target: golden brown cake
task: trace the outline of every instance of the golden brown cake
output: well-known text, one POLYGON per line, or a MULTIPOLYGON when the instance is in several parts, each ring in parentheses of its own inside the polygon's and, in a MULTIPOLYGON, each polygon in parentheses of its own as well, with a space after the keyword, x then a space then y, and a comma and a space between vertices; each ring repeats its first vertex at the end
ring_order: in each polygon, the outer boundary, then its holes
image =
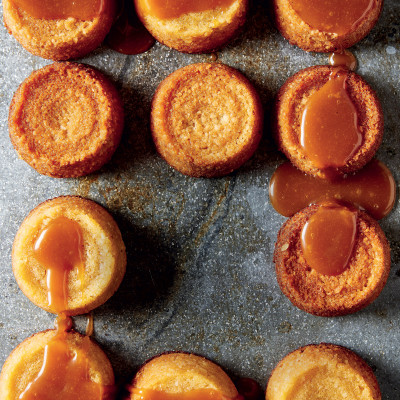
POLYGON ((219 7, 207 10, 187 13, 169 18, 160 17, 153 9, 148 1, 142 0, 135 0, 136 9, 139 17, 150 33, 160 42, 170 47, 182 52, 193 53, 210 52, 219 48, 228 42, 238 31, 245 22, 248 6, 248 0, 232 0, 226 9, 219 7))
POLYGON ((200 63, 187 66, 176 71, 167 77, 159 86, 153 98, 151 118, 151 129, 157 150, 168 163, 183 174, 196 177, 216 177, 226 175, 238 168, 252 156, 261 138, 263 111, 257 92, 246 78, 236 70, 223 64, 200 63))
MULTIPOLYGON (((366 36, 378 20, 383 4, 383 0, 372 0, 372 2, 367 4, 367 8, 363 15, 350 28, 343 31, 325 29, 321 27, 317 28, 306 22, 304 17, 302 18, 293 6, 292 0, 274 0, 275 15, 277 27, 285 38, 292 44, 296 45, 307 51, 324 52, 339 51, 352 46, 366 36)), ((345 8, 350 2, 341 2, 340 4, 330 1, 334 12, 336 7, 345 8)), ((317 7, 318 1, 313 3, 313 7, 317 7)), ((361 0, 354 0, 351 2, 355 3, 361 0)))
POLYGON ((318 210, 321 205, 311 205, 296 214, 283 225, 278 234, 274 255, 277 279, 282 291, 294 305, 309 313, 320 316, 334 316, 343 315, 355 312, 368 305, 377 298, 386 283, 390 269, 390 250, 388 242, 378 223, 365 213, 357 210, 357 229, 354 248, 347 267, 341 274, 332 276, 320 273, 310 267, 305 259, 301 244, 301 233, 305 224, 318 210))
POLYGON ((281 360, 272 373, 266 389, 266 400, 381 400, 381 395, 377 380, 373 372, 363 359, 350 350, 340 346, 322 343, 318 345, 310 345, 300 348, 289 354, 281 360))
POLYGON ((20 157, 40 173, 54 177, 74 177, 86 175, 98 169, 108 161, 119 144, 123 127, 123 106, 117 90, 103 74, 89 66, 66 62, 52 64, 34 72, 20 85, 14 96, 10 107, 9 120, 9 131, 11 140, 20 157))
MULTIPOLYGON (((279 91, 277 97, 274 114, 274 128, 279 149, 284 152, 293 164, 301 170, 309 174, 323 178, 327 176, 325 171, 317 167, 315 163, 306 155, 300 143, 302 120, 303 113, 309 98, 325 85, 328 81, 335 68, 330 66, 314 66, 300 71, 286 81, 279 91)), ((361 168, 371 160, 381 143, 383 135, 383 114, 380 103, 375 92, 360 76, 350 71, 346 71, 347 76, 346 81, 346 91, 356 110, 358 122, 358 128, 362 136, 362 141, 360 147, 347 161, 344 165, 335 168, 335 174, 342 175, 355 171, 361 168)))
POLYGON ((134 378, 132 385, 133 390, 130 399, 136 400, 141 397, 136 394, 134 389, 153 390, 170 394, 182 394, 195 391, 201 389, 207 389, 218 392, 229 399, 235 399, 238 395, 235 385, 224 371, 216 364, 202 357, 192 354, 176 352, 174 353, 166 353, 151 359, 142 366, 134 378))
POLYGON ((106 0, 104 4, 104 11, 96 17, 87 21, 78 20, 74 18, 48 20, 33 17, 19 7, 14 4, 13 0, 3 0, 3 16, 5 25, 8 30, 24 48, 33 54, 47 59, 56 60, 64 60, 81 57, 89 53, 100 45, 111 28, 115 14, 115 3, 111 0, 106 0))
POLYGON ((12 255, 13 271, 18 284, 23 292, 33 303, 47 311, 55 313, 60 311, 49 307, 47 279, 47 271, 38 261, 34 251, 38 238, 50 223, 61 216, 78 223, 82 232, 83 244, 83 272, 76 268, 71 269, 67 275, 67 308, 63 311, 68 315, 76 315, 86 313, 102 304, 112 296, 119 286, 125 273, 126 263, 126 256, 125 247, 118 226, 110 214, 101 206, 90 200, 74 196, 64 196, 52 199, 40 204, 25 218, 16 235, 13 246, 12 255))
MULTIPOLYGON (((0 376, 0 392, 2 400, 18 400, 23 392, 27 387, 28 383, 32 382, 38 375, 42 367, 45 347, 48 343, 56 334, 56 330, 48 330, 36 334, 30 337, 20 344, 10 355, 3 366, 0 376)), ((114 384, 114 374, 110 363, 107 357, 97 344, 90 340, 85 345, 89 344, 86 351, 89 365, 89 374, 92 381, 102 385, 108 386, 114 384)), ((85 337, 75 332, 68 332, 66 340, 72 352, 83 346, 83 341, 85 337)))

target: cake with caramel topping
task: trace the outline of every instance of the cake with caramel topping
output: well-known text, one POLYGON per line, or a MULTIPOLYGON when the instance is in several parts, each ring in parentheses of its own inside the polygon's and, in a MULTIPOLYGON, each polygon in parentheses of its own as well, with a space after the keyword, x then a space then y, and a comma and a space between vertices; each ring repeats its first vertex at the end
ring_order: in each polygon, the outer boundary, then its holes
POLYGON ((192 354, 176 352, 163 354, 152 359, 145 363, 140 369, 133 380, 130 399, 134 400, 145 399, 192 399, 214 400, 233 399, 238 399, 238 392, 234 384, 225 372, 216 364, 202 357, 192 354))
POLYGON ((326 400, 330 399, 341 400, 381 400, 381 395, 378 383, 372 370, 363 359, 350 350, 340 346, 322 343, 318 345, 310 345, 297 349, 282 359, 273 371, 269 380, 266 391, 266 400, 326 400))
MULTIPOLYGON (((12 400, 31 399, 34 397, 21 397, 37 378, 41 372, 45 357, 45 348, 54 338, 57 333, 57 330, 48 330, 36 334, 30 337, 20 344, 10 355, 3 366, 0 376, 0 391, 2 400, 12 400)), ((82 378, 84 383, 89 386, 92 385, 95 390, 88 392, 93 393, 92 397, 86 396, 87 400, 108 398, 95 393, 106 392, 108 388, 114 386, 114 376, 111 364, 106 356, 100 347, 87 337, 82 336, 78 333, 70 331, 65 334, 65 343, 72 357, 74 356, 84 357, 84 365, 87 361, 88 377, 84 376, 80 377, 79 372, 75 370, 70 376, 75 380, 82 378)), ((61 392, 54 392, 55 388, 48 384, 46 388, 52 399, 66 398, 70 399, 67 385, 61 392), (64 397, 60 397, 64 393, 64 397)), ((64 373, 60 364, 60 360, 54 359, 52 371, 56 376, 64 373)), ((84 397, 73 397, 80 400, 84 397)), ((71 360, 72 366, 75 360, 71 360)), ((61 378, 67 378, 67 376, 61 376, 61 378)), ((53 385, 57 385, 56 379, 53 385)))
POLYGON ((223 0, 191 1, 172 1, 166 2, 162 0, 135 0, 136 10, 141 20, 150 33, 160 42, 179 51, 190 53, 210 52, 220 48, 234 36, 245 22, 248 5, 248 0, 223 0))
POLYGON ((119 95, 113 84, 100 72, 89 66, 67 62, 65 63, 54 63, 32 73, 18 88, 11 103, 9 115, 9 132, 11 140, 20 157, 40 173, 54 177, 74 177, 86 175, 96 170, 109 161, 120 141, 123 127, 123 106, 119 95))
POLYGON ((329 66, 314 66, 300 71, 286 81, 279 91, 277 97, 274 115, 274 128, 279 149, 284 152, 293 164, 301 170, 309 174, 323 178, 347 174, 358 170, 370 161, 376 152, 382 140, 383 134, 383 114, 380 103, 375 92, 359 75, 346 69, 329 66), (306 124, 310 111, 309 104, 318 96, 322 97, 323 90, 327 92, 314 109, 314 114, 310 123, 306 124), (310 130, 312 134, 311 140, 318 140, 319 149, 308 145, 306 133, 310 137, 310 130), (337 79, 343 80, 334 85, 337 87, 329 92, 329 86, 337 79), (350 133, 355 135, 354 141, 349 143, 350 133), (348 135, 347 129, 353 129, 348 135))
POLYGON ((187 66, 176 71, 170 75, 159 85, 153 99, 151 117, 151 129, 156 148, 164 159, 173 167, 184 174, 196 177, 214 177, 226 175, 238 168, 253 155, 261 139, 263 113, 258 94, 248 80, 238 71, 225 65, 219 64, 200 63, 187 66))
MULTIPOLYGON (((45 16, 50 14, 47 8, 49 1, 31 3, 30 7, 26 7, 25 3, 29 6, 29 0, 3 0, 3 16, 5 25, 8 30, 24 48, 33 54, 50 60, 67 60, 84 56, 99 46, 103 41, 110 29, 116 12, 114 2, 110 0, 90 0, 99 3, 99 11, 94 10, 84 21, 78 17, 84 14, 78 11, 74 16, 61 15, 59 2, 51 18, 45 18, 40 15, 32 15, 31 8, 36 6, 40 3, 45 7, 43 12, 45 16)), ((74 1, 87 7, 89 1, 74 1)), ((74 3, 70 0, 62 0, 66 3, 74 3)))
POLYGON ((366 36, 376 23, 379 17, 384 0, 274 0, 274 4, 277 27, 285 38, 294 44, 307 51, 326 52, 341 50, 352 46, 366 36))
POLYGON ((86 313, 102 304, 112 296, 119 286, 125 273, 126 263, 125 247, 118 227, 111 215, 101 206, 92 201, 74 196, 63 196, 42 203, 29 213, 21 225, 15 237, 12 253, 12 262, 14 275, 19 286, 24 293, 33 303, 49 312, 76 315, 86 313), (61 275, 61 283, 55 282, 55 287, 52 286, 53 278, 61 275))
MULTIPOLYGON (((294 305, 309 313, 320 316, 334 316, 343 315, 355 312, 368 305, 377 298, 386 283, 390 269, 390 250, 388 242, 378 223, 364 212, 351 209, 354 214, 355 222, 354 243, 349 249, 348 259, 344 259, 342 268, 338 271, 327 272, 323 269, 311 268, 310 263, 313 259, 308 258, 303 245, 305 227, 324 205, 311 205, 296 214, 283 225, 278 234, 274 255, 277 279, 282 291, 294 305)), ((326 223, 325 234, 336 241, 336 234, 333 230, 336 222, 326 223)), ((340 246, 336 253, 341 256, 343 247, 350 245, 345 241, 344 246, 340 246)), ((318 240, 322 235, 317 230, 314 238, 318 240)), ((319 251, 326 255, 322 247, 319 251)))

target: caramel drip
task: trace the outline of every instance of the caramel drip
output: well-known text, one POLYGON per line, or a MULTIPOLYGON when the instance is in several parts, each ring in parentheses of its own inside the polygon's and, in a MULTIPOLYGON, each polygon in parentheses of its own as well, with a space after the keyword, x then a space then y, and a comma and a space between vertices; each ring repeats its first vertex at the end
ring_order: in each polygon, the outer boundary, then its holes
POLYGON ((119 16, 112 28, 106 39, 107 44, 114 50, 122 54, 133 55, 142 53, 146 51, 155 44, 155 40, 154 39, 139 20, 133 5, 133 0, 123 0, 121 11, 119 16))
POLYGON ((310 96, 306 104, 302 117, 300 143, 304 152, 317 168, 326 169, 343 166, 357 151, 361 145, 362 141, 362 135, 358 127, 358 118, 357 111, 346 90, 347 71, 335 69, 331 74, 329 80, 325 83, 323 87, 310 96))
POLYGON ((226 9, 233 4, 235 0, 184 0, 186 1, 178 0, 136 0, 136 3, 139 3, 140 7, 146 9, 151 16, 161 19, 173 19, 189 13, 206 11, 219 8, 226 9))
POLYGON ((98 16, 105 11, 106 5, 105 7, 106 0, 12 0, 13 3, 31 16, 38 19, 46 19, 48 20, 74 18, 80 20, 91 20, 98 16))
POLYGON ((94 320, 93 315, 94 314, 90 313, 88 314, 87 315, 87 323, 86 328, 85 335, 89 337, 93 335, 94 331, 94 320))
POLYGON ((374 219, 380 219, 388 215, 394 206, 396 194, 396 184, 391 173, 383 163, 375 159, 355 174, 340 178, 333 182, 316 178, 305 174, 287 162, 278 167, 271 179, 269 190, 270 201, 277 212, 285 216, 289 217, 309 205, 331 199, 341 200, 366 210, 374 219))
POLYGON ((135 400, 238 400, 242 397, 239 395, 237 399, 230 399, 223 395, 219 392, 215 390, 211 389, 199 389, 183 393, 169 393, 157 390, 135 388, 133 387, 129 389, 132 396, 135 400))
POLYGON ((372 8, 376 0, 290 0, 290 4, 299 17, 314 29, 339 35, 344 35, 354 30, 366 17, 368 13, 372 8))
POLYGON ((303 228, 301 234, 301 247, 307 264, 313 269, 322 274, 332 276, 338 275, 344 272, 348 266, 354 248, 357 229, 357 212, 351 210, 336 204, 322 204, 314 215, 312 215, 303 228))
POLYGON ((352 71, 356 69, 357 65, 357 61, 355 57, 350 51, 346 50, 339 52, 334 52, 330 54, 329 61, 330 65, 334 67, 341 67, 346 68, 352 71))
POLYGON ((83 277, 83 257, 84 247, 82 233, 80 225, 76 222, 62 216, 52 220, 40 234, 34 246, 34 255, 37 260, 47 271, 48 300, 49 306, 54 310, 59 313, 63 311, 67 308, 68 298, 67 287, 68 289, 68 274, 73 268, 78 267, 80 272, 81 284, 83 277))
POLYGON ((67 338, 68 330, 72 328, 72 323, 71 319, 62 314, 58 318, 56 324, 56 333, 45 346, 43 364, 38 376, 29 384, 19 398, 21 400, 103 400, 107 397, 106 388, 102 385, 91 381, 89 371, 90 368, 87 356, 90 343, 90 339, 85 337, 81 348, 72 350, 67 338))

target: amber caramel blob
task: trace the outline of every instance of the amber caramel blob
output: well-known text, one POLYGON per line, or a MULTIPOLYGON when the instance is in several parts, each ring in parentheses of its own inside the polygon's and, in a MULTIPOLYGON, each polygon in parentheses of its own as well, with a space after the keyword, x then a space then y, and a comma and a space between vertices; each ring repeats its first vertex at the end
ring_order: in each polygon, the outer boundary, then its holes
POLYGON ((133 0, 124 0, 122 8, 119 17, 113 26, 106 40, 108 45, 114 50, 122 54, 133 55, 142 53, 148 50, 155 42, 155 40, 146 29, 140 21, 134 8, 133 0))
POLYGON ((303 21, 304 21, 313 28, 321 31, 343 35, 355 29, 359 23, 363 20, 372 7, 375 0, 290 0, 290 4, 303 21))
POLYGON ((346 90, 346 85, 347 73, 343 70, 334 70, 325 85, 308 98, 302 117, 300 144, 309 159, 313 161, 316 167, 321 169, 334 168, 344 166, 349 159, 353 156, 362 144, 362 135, 358 127, 358 120, 357 111, 346 90))
POLYGON ((211 10, 218 8, 227 9, 235 0, 204 0, 200 1, 196 0, 148 0, 146 1, 149 13, 149 14, 160 19, 173 19, 192 12, 201 12, 211 10))
POLYGON ((301 245, 304 256, 307 263, 311 268, 322 274, 332 276, 341 274, 347 267, 354 248, 357 229, 357 212, 336 204, 323 204, 318 210, 307 222, 304 226, 301 233, 301 245))
POLYGON ((19 7, 33 17, 39 19, 46 19, 50 20, 57 19, 66 19, 71 17, 80 20, 91 20, 100 15, 104 11, 105 5, 105 0, 39 0, 41 1, 33 0, 12 0, 15 5, 19 7))
POLYGON ((357 66, 357 62, 356 58, 350 51, 346 50, 343 50, 345 51, 331 53, 329 57, 329 64, 334 67, 343 67, 353 71, 355 70, 357 66))
POLYGON ((103 400, 106 388, 101 385, 90 380, 87 353, 90 344, 89 337, 85 337, 83 344, 78 350, 71 351, 68 342, 66 338, 68 329, 70 329, 72 324, 70 319, 62 315, 57 320, 57 334, 45 345, 43 365, 37 377, 31 382, 20 396, 19 400, 103 400))
POLYGON ((290 217, 310 204, 332 199, 348 202, 365 210, 376 219, 380 219, 386 216, 393 208, 396 195, 396 183, 389 169, 381 162, 375 159, 356 174, 340 178, 334 182, 313 177, 302 172, 288 162, 278 167, 271 179, 269 191, 270 200, 276 211, 285 216, 290 217))
MULTIPOLYGON (((68 284, 67 280, 69 271, 77 266, 82 272, 83 268, 83 254, 84 248, 81 228, 78 223, 63 216, 60 216, 50 222, 46 228, 41 232, 34 246, 34 254, 37 260, 47 271, 47 276, 48 296, 49 306, 58 312, 61 312, 67 308, 67 303, 68 295, 67 290, 68 284)), ((81 271, 81 280, 83 278, 81 271)))
POLYGON ((217 391, 212 389, 198 389, 184 393, 169 393, 162 391, 146 389, 130 388, 131 394, 135 395, 135 400, 201 400, 230 400, 217 391))

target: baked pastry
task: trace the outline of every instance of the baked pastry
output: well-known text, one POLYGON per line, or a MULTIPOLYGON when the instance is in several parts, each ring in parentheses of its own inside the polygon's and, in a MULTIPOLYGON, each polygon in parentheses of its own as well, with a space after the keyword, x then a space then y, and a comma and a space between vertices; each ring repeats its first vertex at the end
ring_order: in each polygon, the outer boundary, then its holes
POLYGON ((288 0, 274 0, 274 4, 277 26, 284 37, 294 44, 307 51, 324 52, 340 51, 352 46, 366 36, 378 20, 384 0, 360 0, 320 1, 288 0))
MULTIPOLYGON (((35 380, 39 373, 43 364, 45 347, 56 335, 56 330, 49 330, 35 334, 27 339, 18 346, 10 355, 3 366, 0 376, 0 391, 2 400, 19 400, 21 395, 27 388, 28 384, 35 380)), ((109 386, 114 385, 114 374, 110 363, 107 357, 97 344, 88 338, 81 335, 75 332, 68 332, 66 335, 66 343, 72 354, 84 351, 88 362, 90 380, 98 384, 102 386, 109 386)), ((53 389, 49 386, 48 390, 53 389)))
POLYGON ((223 64, 200 63, 187 66, 172 73, 158 87, 152 102, 151 127, 153 137, 157 150, 170 165, 182 173, 194 177, 216 177, 228 174, 242 165, 253 155, 261 139, 263 111, 257 92, 246 78, 236 70, 223 64))
POLYGON ((18 4, 24 4, 19 0, 3 0, 3 16, 5 25, 7 29, 26 50, 33 54, 47 59, 56 60, 64 60, 81 57, 89 53, 100 45, 109 31, 113 22, 116 13, 114 0, 104 0, 102 3, 102 8, 100 12, 94 16, 90 16, 88 20, 81 20, 77 18, 67 17, 55 19, 50 19, 34 17, 18 4))
MULTIPOLYGON (((308 221, 320 210, 323 205, 311 205, 296 214, 285 223, 279 231, 275 247, 274 258, 278 283, 282 291, 294 305, 309 313, 320 316, 334 316, 343 315, 355 312, 368 305, 377 298, 386 283, 390 269, 390 250, 388 242, 378 223, 364 212, 353 210, 356 217, 356 230, 354 236, 354 243, 350 250, 350 255, 344 269, 330 274, 311 268, 307 261, 302 245, 303 229, 308 221)), ((327 224, 327 229, 332 232, 333 224, 327 224)))
POLYGON ((331 344, 322 343, 318 345, 310 345, 300 348, 289 354, 281 360, 273 371, 269 380, 266 391, 266 400, 319 400, 324 399, 347 400, 351 399, 364 400, 381 400, 381 395, 377 380, 372 370, 363 359, 347 348, 331 344))
MULTIPOLYGON (((383 134, 383 115, 380 103, 373 89, 358 75, 353 72, 339 68, 324 65, 311 67, 300 71, 286 81, 278 93, 274 113, 275 117, 275 130, 278 146, 296 167, 309 174, 323 178, 351 173, 363 167, 374 155, 382 140, 383 134), (345 126, 357 125, 354 128, 359 136, 354 139, 354 143, 350 143, 350 149, 344 149, 344 143, 347 139, 347 136, 336 139, 325 127, 318 130, 320 137, 320 147, 326 152, 336 148, 336 152, 340 152, 340 157, 329 163, 328 159, 325 167, 317 159, 312 152, 307 154, 302 135, 304 130, 305 111, 309 103, 331 84, 332 80, 344 79, 344 82, 339 82, 339 95, 343 96, 339 105, 333 106, 331 112, 325 108, 326 113, 318 112, 319 116, 325 118, 335 116, 337 111, 339 116, 336 120, 338 124, 349 122, 345 126), (349 109, 347 116, 342 114, 349 109), (323 132, 329 132, 324 137, 323 132), (346 150, 346 154, 341 154, 346 150)), ((332 101, 328 94, 326 101, 332 101)), ((339 129, 339 133, 344 131, 339 129)))
POLYGON ((136 375, 132 383, 130 399, 135 400, 146 398, 146 393, 157 392, 166 392, 169 396, 176 395, 177 399, 186 394, 198 391, 202 391, 201 399, 219 399, 215 394, 220 394, 225 399, 237 399, 238 393, 234 384, 225 372, 216 364, 202 357, 192 354, 175 352, 173 353, 166 353, 151 359, 142 366, 136 375))
POLYGON ((14 96, 10 107, 9 120, 9 131, 11 140, 20 157, 40 173, 54 177, 76 177, 88 174, 98 169, 108 161, 119 144, 123 127, 123 106, 117 90, 103 74, 89 66, 66 62, 68 63, 55 63, 33 72, 19 87, 14 96))
POLYGON ((210 52, 219 48, 228 42, 238 31, 245 22, 248 6, 248 0, 210 0, 201 2, 195 1, 189 1, 185 2, 174 0, 167 3, 162 0, 135 0, 136 9, 139 17, 147 29, 157 40, 166 45, 181 52, 194 53, 210 52))
POLYGON ((119 286, 125 273, 126 263, 126 256, 125 247, 118 227, 111 215, 101 206, 90 200, 74 196, 65 196, 52 199, 40 204, 25 218, 16 235, 13 246, 12 255, 13 271, 18 284, 23 292, 33 303, 49 312, 56 313, 63 312, 68 315, 76 315, 86 313, 102 304, 112 296, 119 286), (49 266, 66 273, 64 289, 67 292, 64 309, 58 309, 54 303, 49 302, 49 289, 47 281, 47 275, 48 269, 42 265, 46 262, 46 254, 38 256, 37 250, 46 251, 60 264, 64 262, 62 251, 66 246, 67 236, 71 233, 67 223, 79 225, 81 248, 80 253, 81 261, 71 261, 71 265, 66 266, 62 265, 49 266), (62 226, 54 235, 53 243, 48 238, 40 249, 44 234, 50 227, 55 227, 54 223, 60 222, 60 217, 62 226), (58 235, 64 237, 63 246, 60 250, 54 242, 58 235))

